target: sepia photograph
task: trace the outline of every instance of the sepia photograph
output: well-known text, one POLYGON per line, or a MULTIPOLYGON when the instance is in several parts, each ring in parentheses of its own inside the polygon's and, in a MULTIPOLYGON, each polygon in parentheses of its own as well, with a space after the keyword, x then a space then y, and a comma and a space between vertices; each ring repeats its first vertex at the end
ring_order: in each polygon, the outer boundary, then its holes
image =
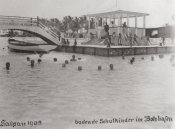
POLYGON ((175 0, 0 0, 0 129, 175 129, 175 0))

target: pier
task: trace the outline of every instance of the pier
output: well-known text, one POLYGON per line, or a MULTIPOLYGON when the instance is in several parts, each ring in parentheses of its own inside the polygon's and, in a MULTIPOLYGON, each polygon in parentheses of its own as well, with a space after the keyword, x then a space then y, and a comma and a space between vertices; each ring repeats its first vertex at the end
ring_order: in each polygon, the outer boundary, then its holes
MULTIPOLYGON (((143 55, 152 54, 171 53, 175 52, 175 45, 158 46, 154 45, 149 45, 144 41, 146 37, 145 33, 146 27, 146 18, 149 14, 144 13, 132 12, 119 10, 117 11, 103 13, 91 14, 87 15, 88 21, 89 26, 87 35, 93 35, 93 37, 89 37, 85 42, 81 41, 81 43, 76 46, 66 45, 61 42, 63 40, 59 40, 59 36, 47 26, 43 25, 40 21, 39 17, 35 18, 26 17, 12 16, 0 16, 0 29, 18 30, 25 31, 29 32, 42 39, 51 45, 55 45, 59 46, 54 51, 61 52, 75 53, 101 56, 110 57, 114 56, 131 55, 143 55), (104 24, 109 24, 109 36, 111 39, 111 47, 107 48, 105 43, 106 39, 106 33, 104 29, 104 24), (138 28, 137 23, 137 18, 142 16, 143 20, 143 28, 138 28), (134 36, 132 35, 137 35, 137 45, 130 43, 130 38, 132 38, 132 43, 134 36), (129 19, 134 17, 135 27, 130 27, 129 19), (122 20, 126 20, 126 25, 124 28, 122 20), (119 35, 122 35, 121 40, 119 35), (119 43, 119 39, 120 41, 122 44, 119 43)), ((63 39, 69 39, 65 38, 61 37, 63 39)), ((73 38, 71 42, 73 42, 73 38)))
POLYGON ((146 29, 146 16, 150 16, 147 13, 133 12, 121 10, 116 10, 118 11, 106 12, 102 13, 90 14, 86 15, 88 20, 88 35, 90 36, 89 41, 80 45, 76 46, 69 46, 64 44, 59 46, 56 50, 57 51, 75 53, 85 54, 92 55, 109 57, 127 55, 127 56, 132 55, 140 55, 155 54, 170 53, 174 53, 175 51, 175 46, 171 45, 161 45, 164 43, 160 43, 160 47, 159 45, 150 45, 150 42, 145 33, 146 29), (142 18, 142 26, 140 29, 138 26, 138 18, 142 18), (131 20, 134 19, 134 27, 130 27, 130 20, 131 20), (108 26, 108 30, 106 31, 104 26, 108 26), (109 43, 110 44, 108 49, 107 47, 109 43))
POLYGON ((54 45, 60 44, 59 37, 51 28, 45 25, 40 21, 39 17, 35 18, 29 17, 11 16, 8 16, 0 15, 0 30, 16 30, 25 31, 35 35, 36 36, 47 42, 47 44, 54 45))

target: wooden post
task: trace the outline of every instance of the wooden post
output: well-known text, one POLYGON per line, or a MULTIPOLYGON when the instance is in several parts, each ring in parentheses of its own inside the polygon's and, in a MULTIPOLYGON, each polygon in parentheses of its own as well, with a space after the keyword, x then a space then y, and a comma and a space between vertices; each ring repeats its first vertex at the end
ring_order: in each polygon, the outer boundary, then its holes
POLYGON ((32 25, 32 17, 31 19, 31 27, 32 25))
POLYGON ((39 17, 37 15, 37 26, 39 26, 39 17))

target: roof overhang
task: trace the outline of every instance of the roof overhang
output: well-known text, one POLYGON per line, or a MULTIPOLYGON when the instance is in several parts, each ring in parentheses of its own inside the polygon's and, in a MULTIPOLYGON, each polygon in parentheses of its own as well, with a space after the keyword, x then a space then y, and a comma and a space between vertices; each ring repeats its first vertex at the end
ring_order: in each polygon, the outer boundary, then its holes
POLYGON ((121 18, 134 17, 141 17, 150 15, 146 13, 134 12, 128 11, 119 10, 115 11, 107 12, 92 14, 87 14, 86 16, 90 17, 94 17, 98 18, 99 17, 112 18, 116 18, 123 17, 121 18))

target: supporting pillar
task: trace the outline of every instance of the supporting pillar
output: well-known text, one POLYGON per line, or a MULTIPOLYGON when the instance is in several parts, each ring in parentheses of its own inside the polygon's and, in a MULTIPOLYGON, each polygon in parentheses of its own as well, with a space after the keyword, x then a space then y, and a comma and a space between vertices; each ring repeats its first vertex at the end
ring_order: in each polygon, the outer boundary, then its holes
POLYGON ((102 17, 101 16, 102 20, 102 28, 104 25, 104 18, 102 17))
POLYGON ((118 16, 118 26, 120 26, 120 18, 118 16))
POLYGON ((120 25, 122 28, 122 20, 123 20, 121 16, 120 18, 120 25))
POLYGON ((109 21, 110 23, 108 24, 111 24, 111 17, 109 15, 109 21))
POLYGON ((97 37, 98 38, 99 38, 98 27, 98 17, 94 17, 95 25, 95 29, 94 27, 97 37))
POLYGON ((118 17, 118 34, 121 33, 120 30, 120 17, 118 17))
POLYGON ((106 24, 107 22, 107 16, 106 18, 106 24))
POLYGON ((91 18, 89 17, 88 16, 89 21, 88 19, 88 29, 90 29, 90 22, 91 18))
POLYGON ((127 15, 127 25, 129 28, 129 15, 127 15))
POLYGON ((146 24, 146 16, 143 16, 143 35, 141 36, 145 36, 145 32, 146 24))
POLYGON ((130 29, 129 26, 129 15, 127 15, 127 28, 128 26, 127 31, 128 36, 129 34, 130 29))
POLYGON ((100 17, 96 17, 96 24, 98 28, 99 18, 100 17))
POLYGON ((95 23, 93 24, 95 24, 95 28, 94 29, 98 28, 97 27, 97 20, 95 16, 94 18, 93 18, 95 23))
POLYGON ((120 33, 122 33, 122 16, 120 16, 119 19, 119 23, 120 33))
POLYGON ((135 33, 137 36, 137 15, 135 18, 135 33))

